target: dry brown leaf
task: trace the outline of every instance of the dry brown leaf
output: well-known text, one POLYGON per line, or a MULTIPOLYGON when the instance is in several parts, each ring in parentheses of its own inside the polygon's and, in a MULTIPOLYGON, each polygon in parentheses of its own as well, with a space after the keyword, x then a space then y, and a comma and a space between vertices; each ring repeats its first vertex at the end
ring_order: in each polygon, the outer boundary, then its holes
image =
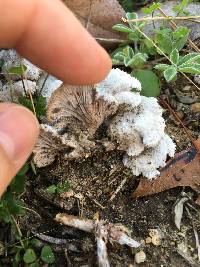
POLYGON ((181 186, 188 186, 200 194, 200 154, 195 148, 191 148, 178 154, 172 159, 168 161, 167 165, 162 169, 159 177, 154 180, 149 180, 142 178, 136 190, 134 191, 133 196, 134 198, 152 195, 169 189, 181 186))
POLYGON ((81 22, 87 29, 95 38, 106 39, 101 41, 104 44, 113 44, 112 39, 115 39, 119 41, 123 38, 123 35, 111 29, 113 25, 121 22, 121 18, 125 15, 125 12, 118 2, 117 0, 63 0, 64 2, 71 10, 77 17, 81 22))

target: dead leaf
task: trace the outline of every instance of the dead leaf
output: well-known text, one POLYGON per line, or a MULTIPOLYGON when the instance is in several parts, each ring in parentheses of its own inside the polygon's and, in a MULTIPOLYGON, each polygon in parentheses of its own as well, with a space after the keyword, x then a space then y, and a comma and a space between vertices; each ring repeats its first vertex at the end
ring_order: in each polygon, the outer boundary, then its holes
POLYGON ((68 7, 77 17, 81 22, 93 36, 103 44, 110 47, 111 43, 113 46, 113 39, 114 39, 120 43, 123 38, 123 34, 117 32, 112 29, 112 26, 116 24, 121 22, 121 18, 125 15, 125 12, 118 2, 117 0, 62 0, 68 7))
POLYGON ((180 230, 181 224, 183 213, 183 211, 184 203, 189 200, 188 197, 184 197, 180 199, 175 206, 174 210, 175 216, 174 220, 175 222, 176 227, 180 230))
POLYGON ((168 161, 166 166, 161 170, 160 176, 153 180, 147 180, 146 178, 142 178, 136 190, 134 191, 133 196, 134 198, 152 195, 169 189, 181 186, 188 186, 200 194, 200 153, 198 153, 196 149, 192 147, 189 149, 178 154, 172 159, 168 161))

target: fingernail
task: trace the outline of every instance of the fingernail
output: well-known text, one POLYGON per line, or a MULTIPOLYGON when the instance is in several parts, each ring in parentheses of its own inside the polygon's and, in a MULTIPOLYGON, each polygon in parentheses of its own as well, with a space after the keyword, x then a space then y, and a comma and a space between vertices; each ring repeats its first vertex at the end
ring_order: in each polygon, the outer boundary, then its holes
POLYGON ((22 107, 18 106, 14 106, 9 108, 5 111, 0 112, 0 145, 3 149, 7 155, 12 161, 17 162, 22 158, 24 158, 28 156, 34 144, 36 138, 36 134, 37 124, 35 119, 31 112, 22 107))

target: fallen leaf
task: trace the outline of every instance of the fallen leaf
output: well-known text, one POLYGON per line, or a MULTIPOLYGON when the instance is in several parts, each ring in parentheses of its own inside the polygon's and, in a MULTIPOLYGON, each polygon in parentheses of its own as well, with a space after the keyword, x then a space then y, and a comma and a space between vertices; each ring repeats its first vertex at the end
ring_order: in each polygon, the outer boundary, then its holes
POLYGON ((174 210, 175 216, 175 223, 176 227, 180 230, 181 224, 183 213, 183 208, 184 204, 188 199, 188 197, 184 197, 180 199, 175 206, 174 210))
POLYGON ((119 42, 120 43, 123 38, 123 34, 117 32, 112 29, 113 25, 121 22, 121 18, 125 15, 125 12, 117 0, 62 0, 68 7, 76 16, 92 35, 104 45, 109 47, 115 43, 119 42))
POLYGON ((188 186, 200 194, 200 186, 199 188, 200 180, 200 153, 198 153, 196 149, 192 147, 189 149, 178 154, 172 159, 168 161, 166 165, 161 171, 160 176, 153 180, 147 180, 146 178, 142 178, 137 188, 133 193, 133 197, 137 198, 140 197, 152 195, 169 189, 181 186, 188 186))

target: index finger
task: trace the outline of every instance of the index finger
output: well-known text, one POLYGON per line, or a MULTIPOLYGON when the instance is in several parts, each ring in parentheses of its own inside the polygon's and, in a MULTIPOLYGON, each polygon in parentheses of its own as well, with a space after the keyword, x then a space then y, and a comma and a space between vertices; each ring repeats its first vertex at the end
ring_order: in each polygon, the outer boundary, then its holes
POLYGON ((1 9, 0 23, 1 27, 0 32, 0 47, 9 48, 14 47, 24 57, 28 59, 34 64, 54 75, 64 81, 73 84, 84 84, 95 83, 104 78, 111 68, 111 62, 106 52, 90 35, 83 27, 69 10, 58 0, 4 0, 0 0, 0 11, 1 9))

